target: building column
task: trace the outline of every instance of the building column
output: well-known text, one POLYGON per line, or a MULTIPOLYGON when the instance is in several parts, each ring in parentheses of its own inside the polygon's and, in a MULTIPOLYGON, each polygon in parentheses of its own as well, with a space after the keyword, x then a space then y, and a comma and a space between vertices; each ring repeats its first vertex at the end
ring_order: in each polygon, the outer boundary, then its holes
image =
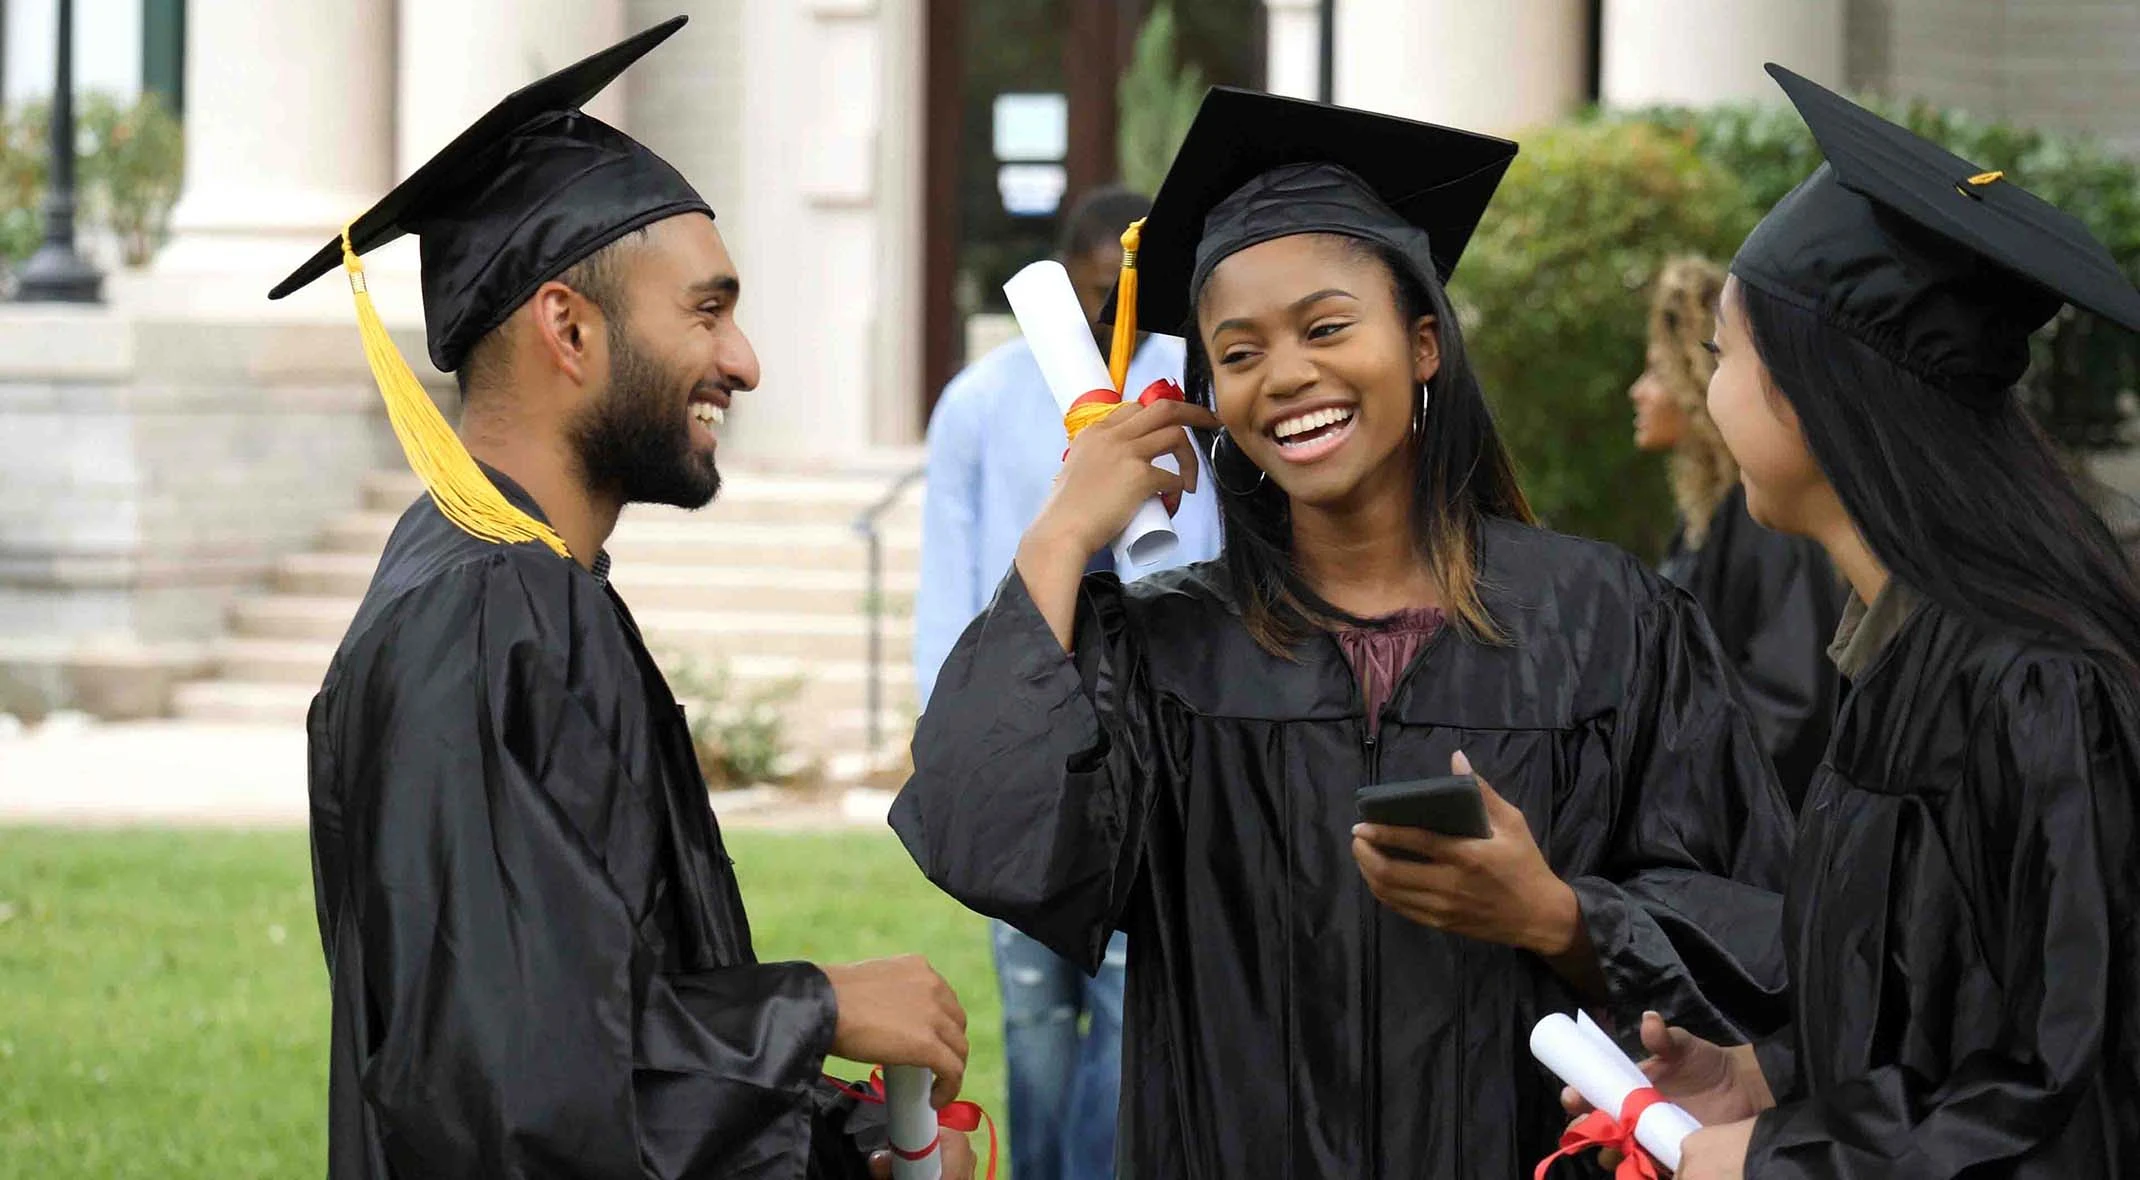
POLYGON ((912 235, 919 211, 897 216, 886 186, 908 181, 884 163, 888 125, 911 119, 914 106, 908 66, 888 59, 911 40, 912 0, 795 0, 791 3, 742 5, 743 80, 742 165, 750 186, 745 218, 723 222, 724 238, 738 262, 744 287, 739 319, 762 361, 764 388, 739 398, 727 421, 739 456, 851 460, 878 443, 878 400, 915 401, 917 390, 883 385, 893 361, 900 371, 889 378, 906 384, 913 366, 882 351, 887 317, 913 314, 903 266, 893 267, 886 235, 912 235))
POLYGON ((1264 0, 1266 20, 1266 88, 1270 93, 1309 100, 1315 100, 1320 92, 1320 9, 1324 0, 1264 0))
POLYGON ((1557 120, 1579 109, 1588 99, 1588 6, 1584 0, 1525 0, 1521 3, 1486 4, 1471 0, 1341 0, 1336 11, 1336 102, 1467 130, 1508 135, 1557 120))
MULTIPOLYGON (((265 312, 265 289, 379 198, 392 181, 394 0, 256 3, 251 0, 192 0, 187 13, 185 172, 182 193, 172 215, 173 238, 152 266, 143 297, 160 311, 193 314, 230 308, 265 312)), ((346 291, 337 305, 346 313, 346 291)))
POLYGON ((922 436, 923 263, 925 254, 924 161, 926 154, 927 81, 925 74, 925 0, 884 0, 880 22, 883 63, 881 111, 885 112, 877 130, 877 269, 880 283, 870 388, 872 445, 895 446, 918 443, 922 436))
POLYGON ((1698 106, 1738 101, 1783 102, 1784 96, 1761 67, 1771 60, 1832 88, 1845 84, 1845 0, 1798 0, 1785 5, 1766 0, 1604 0, 1602 22, 1601 101, 1607 106, 1624 108, 1664 104, 1698 106))
MULTIPOLYGON (((622 39, 628 32, 624 0, 399 0, 394 179, 406 177, 507 94, 622 39)), ((586 105, 586 112, 626 131, 625 83, 620 79, 586 105)), ((700 32, 696 21, 679 36, 700 32)))

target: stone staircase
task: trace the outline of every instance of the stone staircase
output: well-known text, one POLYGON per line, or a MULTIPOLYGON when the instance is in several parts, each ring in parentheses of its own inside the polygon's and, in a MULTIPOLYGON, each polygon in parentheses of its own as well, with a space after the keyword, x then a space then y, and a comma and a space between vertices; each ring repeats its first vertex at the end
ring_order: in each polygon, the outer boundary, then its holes
MULTIPOLYGON (((715 504, 698 513, 642 506, 628 509, 609 545, 614 583, 630 604, 654 653, 674 680, 689 666, 726 666, 734 691, 745 694, 793 688, 782 708, 792 749, 807 757, 833 759, 867 752, 867 546, 851 523, 920 457, 900 451, 839 471, 724 470, 724 489, 715 504)), ((228 635, 216 645, 213 677, 180 686, 175 707, 181 718, 299 726, 375 568, 378 554, 398 516, 421 491, 413 475, 396 469, 367 478, 361 510, 329 525, 315 550, 284 559, 268 588, 233 605, 228 635)), ((904 746, 916 713, 910 655, 912 602, 918 570, 920 488, 917 482, 879 520, 883 559, 879 722, 883 749, 904 746)))

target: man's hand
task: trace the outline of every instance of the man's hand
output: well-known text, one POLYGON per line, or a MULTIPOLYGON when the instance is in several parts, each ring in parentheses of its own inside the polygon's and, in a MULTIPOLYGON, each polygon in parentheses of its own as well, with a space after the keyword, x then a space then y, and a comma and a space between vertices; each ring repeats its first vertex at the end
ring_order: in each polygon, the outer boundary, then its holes
MULTIPOLYGON (((940 1142, 940 1156, 943 1180, 973 1180, 977 1170, 977 1159, 967 1134, 944 1130, 940 1142)), ((891 1180, 893 1157, 889 1151, 880 1151, 873 1154, 869 1163, 870 1173, 874 1180, 891 1180)))
POLYGON ((925 1066, 935 1072, 930 1104, 938 1110, 955 1099, 960 1089, 969 1049, 965 1013, 949 984, 918 955, 822 967, 833 988, 838 1012, 832 1054, 869 1064, 925 1066))

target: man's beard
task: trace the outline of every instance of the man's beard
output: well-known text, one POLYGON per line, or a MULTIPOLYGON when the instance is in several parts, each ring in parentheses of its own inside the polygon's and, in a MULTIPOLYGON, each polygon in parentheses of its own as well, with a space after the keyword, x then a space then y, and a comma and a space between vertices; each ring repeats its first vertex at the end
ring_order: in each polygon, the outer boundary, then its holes
POLYGON ((622 503, 657 503, 689 509, 702 508, 715 497, 721 485, 713 454, 698 451, 692 440, 690 416, 675 401, 675 390, 683 385, 637 344, 625 324, 613 319, 607 332, 612 374, 608 389, 583 413, 571 434, 587 484, 593 490, 617 496, 622 503))

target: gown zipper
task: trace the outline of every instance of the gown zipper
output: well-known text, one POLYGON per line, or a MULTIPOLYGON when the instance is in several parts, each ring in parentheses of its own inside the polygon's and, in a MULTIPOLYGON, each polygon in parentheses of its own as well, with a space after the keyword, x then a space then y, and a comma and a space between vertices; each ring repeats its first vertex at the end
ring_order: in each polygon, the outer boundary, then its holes
MULTIPOLYGON (((1382 1113, 1380 1031, 1381 975, 1379 941, 1379 903, 1368 893, 1363 899, 1360 924, 1363 970, 1362 999, 1362 1047, 1363 1101, 1361 1147, 1363 1177, 1377 1178, 1382 1174, 1380 1120, 1382 1113)), ((1363 717, 1363 748, 1367 786, 1380 784, 1380 745, 1375 718, 1363 717)))
MULTIPOLYGON (((1374 1180, 1381 1177, 1382 1058, 1380 1037, 1381 977, 1379 934, 1379 904, 1361 883, 1364 897, 1359 924, 1362 952, 1362 998, 1361 1047, 1362 1081, 1361 1176, 1374 1180)), ((1405 685, 1447 637, 1448 626, 1423 645, 1390 684, 1379 716, 1367 717, 1365 696, 1357 670, 1353 670, 1334 636, 1330 642, 1337 648, 1341 665, 1348 669, 1354 696, 1360 703, 1366 786, 1381 784, 1379 724, 1395 706, 1405 685)))

